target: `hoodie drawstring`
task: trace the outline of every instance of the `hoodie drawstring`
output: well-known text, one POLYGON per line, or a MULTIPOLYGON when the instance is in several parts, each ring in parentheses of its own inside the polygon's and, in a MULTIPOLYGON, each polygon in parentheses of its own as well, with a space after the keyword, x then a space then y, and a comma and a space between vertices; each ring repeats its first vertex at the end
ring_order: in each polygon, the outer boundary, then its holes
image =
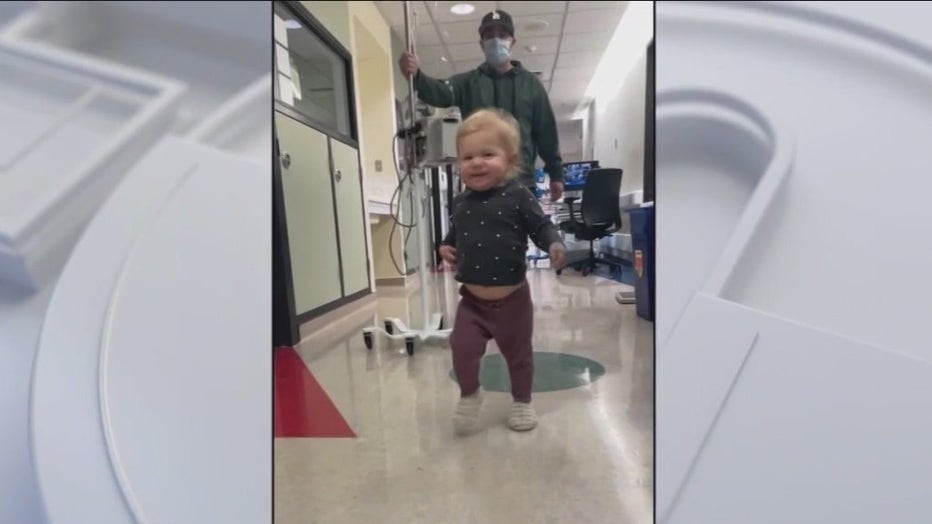
MULTIPOLYGON (((507 76, 510 76, 512 85, 512 105, 510 109, 511 114, 517 118, 517 90, 516 75, 512 72, 507 76)), ((496 107, 507 110, 508 108, 503 107, 500 103, 499 81, 503 77, 492 77, 494 97, 493 106, 496 107)))

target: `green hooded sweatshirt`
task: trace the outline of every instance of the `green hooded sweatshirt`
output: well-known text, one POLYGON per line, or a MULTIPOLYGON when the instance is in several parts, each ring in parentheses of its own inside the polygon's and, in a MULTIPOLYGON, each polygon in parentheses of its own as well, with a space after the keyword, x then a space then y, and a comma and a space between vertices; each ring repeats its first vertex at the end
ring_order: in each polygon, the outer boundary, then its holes
POLYGON ((513 68, 501 76, 485 62, 475 70, 459 74, 442 81, 428 76, 419 71, 415 76, 414 83, 419 98, 429 105, 442 108, 457 106, 465 120, 474 110, 489 107, 499 108, 512 114, 520 124, 522 155, 524 167, 520 176, 521 183, 529 187, 535 186, 534 168, 538 154, 545 163, 544 169, 552 181, 564 181, 556 121, 547 93, 540 80, 517 61, 512 61, 513 68))

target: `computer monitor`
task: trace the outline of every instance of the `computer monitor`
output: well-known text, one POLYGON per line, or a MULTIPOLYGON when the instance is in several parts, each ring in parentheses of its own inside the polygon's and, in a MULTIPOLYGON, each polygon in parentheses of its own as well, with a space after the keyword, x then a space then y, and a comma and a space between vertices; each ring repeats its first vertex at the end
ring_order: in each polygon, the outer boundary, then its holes
POLYGON ((564 176, 564 189, 568 191, 581 191, 585 185, 588 174, 590 170, 600 168, 599 161, 567 162, 563 164, 564 176))

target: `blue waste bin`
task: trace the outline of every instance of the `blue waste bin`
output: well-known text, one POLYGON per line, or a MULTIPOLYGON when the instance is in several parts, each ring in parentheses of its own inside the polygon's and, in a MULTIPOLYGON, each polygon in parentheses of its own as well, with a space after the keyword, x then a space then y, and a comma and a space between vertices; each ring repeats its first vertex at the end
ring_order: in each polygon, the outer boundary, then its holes
POLYGON ((653 205, 627 210, 630 217, 630 222, 632 237, 632 247, 634 251, 635 290, 636 310, 638 316, 650 321, 654 321, 655 303, 654 222, 654 209, 653 205))

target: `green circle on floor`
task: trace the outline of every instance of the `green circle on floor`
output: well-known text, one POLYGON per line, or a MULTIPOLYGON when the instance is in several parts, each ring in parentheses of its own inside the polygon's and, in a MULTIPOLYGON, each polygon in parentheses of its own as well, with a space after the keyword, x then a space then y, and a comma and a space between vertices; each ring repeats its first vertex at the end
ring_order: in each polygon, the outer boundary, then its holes
MULTIPOLYGON (((605 367, 593 360, 583 357, 563 353, 543 352, 535 352, 534 364, 535 366, 533 392, 548 392, 564 390, 589 385, 605 374, 605 367)), ((511 388, 507 364, 502 355, 498 353, 483 356, 480 368, 480 382, 484 390, 497 392, 510 393, 511 388)), ((452 369, 448 375, 456 382, 455 373, 452 369)))

